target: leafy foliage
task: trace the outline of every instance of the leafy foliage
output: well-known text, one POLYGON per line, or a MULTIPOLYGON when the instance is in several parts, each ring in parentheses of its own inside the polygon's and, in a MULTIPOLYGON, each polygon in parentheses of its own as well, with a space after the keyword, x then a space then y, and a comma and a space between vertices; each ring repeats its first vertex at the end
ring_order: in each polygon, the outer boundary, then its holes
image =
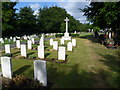
POLYGON ((15 10, 17 10, 13 7, 18 3, 14 2, 2 2, 2 28, 3 34, 2 32, 3 36, 6 36, 13 35, 15 30, 16 22, 16 17, 15 10), (8 33, 9 33, 9 34, 8 35, 8 33))
POLYGON ((120 2, 92 2, 91 1, 90 6, 85 6, 87 7, 82 10, 83 11, 85 16, 86 16, 88 20, 92 22, 94 26, 97 26, 103 29, 108 28, 112 28, 113 31, 115 31, 119 29, 120 27, 120 23, 117 23, 120 21, 118 21, 120 18, 120 14, 119 16, 120 12, 120 2))
POLYGON ((39 9, 38 22, 39 26, 42 30, 41 31, 45 33, 50 32, 50 33, 65 32, 65 24, 64 20, 67 16, 70 20, 70 21, 68 25, 69 25, 69 32, 72 32, 76 30, 79 30, 77 26, 79 26, 79 21, 75 20, 73 17, 68 14, 67 14, 66 10, 59 7, 55 7, 57 6, 48 8, 46 7, 42 9, 41 8, 39 9))
POLYGON ((26 6, 20 9, 19 13, 15 13, 15 12, 17 9, 13 7, 18 3, 14 2, 4 2, 2 6, 2 18, 3 22, 2 26, 3 30, 3 36, 16 36, 14 35, 20 36, 26 34, 26 35, 31 34, 37 33, 35 34, 44 33, 64 33, 65 31, 65 22, 64 20, 67 16, 69 19, 68 25, 69 29, 68 29, 70 33, 73 32, 77 31, 78 32, 83 31, 87 31, 88 29, 92 25, 88 24, 83 24, 81 23, 72 16, 70 14, 69 15, 65 9, 56 6, 50 7, 45 7, 41 9, 40 7, 38 14, 39 15, 34 15, 34 11, 30 7, 26 6))
POLYGON ((25 34, 31 34, 36 32, 36 27, 37 25, 36 20, 36 16, 32 14, 35 12, 29 7, 22 7, 24 8, 20 8, 20 13, 18 15, 18 29, 20 32, 21 35, 22 33, 25 34))

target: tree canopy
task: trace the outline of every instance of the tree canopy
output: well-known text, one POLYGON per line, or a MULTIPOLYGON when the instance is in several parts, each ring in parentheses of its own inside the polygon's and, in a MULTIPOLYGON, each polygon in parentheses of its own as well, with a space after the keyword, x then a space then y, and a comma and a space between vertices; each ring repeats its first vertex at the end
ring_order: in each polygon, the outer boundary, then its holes
POLYGON ((97 26, 101 28, 102 29, 110 28, 114 31, 119 30, 120 28, 120 23, 118 23, 120 19, 120 2, 92 2, 91 1, 90 6, 86 6, 82 11, 84 12, 84 16, 86 16, 89 21, 92 22, 94 26, 97 26))
POLYGON ((65 32, 65 22, 64 20, 67 16, 69 19, 69 25, 68 23, 69 27, 69 32, 80 31, 80 28, 79 27, 81 24, 79 21, 74 19, 74 17, 67 13, 66 10, 56 6, 48 8, 46 7, 42 9, 41 8, 39 9, 38 20, 39 27, 40 27, 42 32, 46 33, 47 32, 51 33, 54 32, 52 33, 61 32, 65 32))
POLYGON ((39 9, 38 15, 34 15, 34 11, 31 7, 27 6, 20 8, 19 12, 17 14, 16 11, 18 9, 14 8, 17 3, 15 2, 3 2, 2 5, 2 22, 3 20, 2 26, 2 30, 3 36, 11 36, 28 34, 41 33, 64 33, 65 31, 65 21, 64 21, 67 16, 69 19, 68 26, 69 24, 69 32, 73 32, 75 31, 79 32, 82 31, 86 31, 90 28, 90 24, 83 24, 79 22, 81 21, 76 20, 74 17, 67 13, 68 12, 64 9, 56 6, 40 8, 39 9))
POLYGON ((3 34, 2 32, 3 36, 5 35, 6 37, 9 32, 9 35, 13 35, 15 30, 16 22, 16 15, 15 10, 17 10, 13 7, 18 3, 14 2, 6 2, 2 3, 2 28, 3 34))
POLYGON ((18 21, 17 19, 18 23, 18 31, 22 34, 31 34, 36 32, 36 27, 37 25, 36 20, 36 16, 32 14, 35 12, 29 7, 22 7, 24 8, 20 8, 20 12, 18 14, 18 21))

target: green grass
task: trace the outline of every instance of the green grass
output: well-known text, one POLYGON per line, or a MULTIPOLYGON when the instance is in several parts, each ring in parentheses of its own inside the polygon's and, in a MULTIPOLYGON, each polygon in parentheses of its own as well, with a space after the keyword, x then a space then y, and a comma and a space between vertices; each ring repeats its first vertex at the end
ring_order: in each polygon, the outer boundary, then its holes
MULTIPOLYGON (((119 78, 118 80, 118 75, 120 75, 120 69, 118 66, 118 65, 120 62, 118 59, 117 52, 116 54, 117 50, 115 49, 108 49, 104 46, 98 43, 97 44, 97 40, 95 40, 91 33, 84 33, 86 34, 81 34, 81 38, 76 38, 77 42, 77 47, 74 47, 72 52, 70 52, 66 51, 67 57, 67 63, 63 63, 47 62, 47 77, 49 82, 52 83, 52 88, 113 88, 118 87, 118 82, 120 83, 119 78)), ((19 59, 12 58, 13 73, 14 75, 17 74, 25 75, 26 77, 33 78, 34 76, 33 60, 19 59)), ((49 51, 47 50, 52 49, 52 46, 49 46, 49 41, 46 41, 45 44, 45 55, 47 59, 56 58, 57 60, 57 51, 49 51)), ((37 57, 37 50, 27 50, 27 53, 31 55, 33 55, 37 57)), ((12 49, 12 53, 17 53, 13 55, 15 56, 20 55, 19 51, 18 49, 14 49, 13 51, 12 49)), ((56 41, 60 41, 58 37, 57 39, 53 39, 56 41)), ((65 45, 67 42, 69 41, 65 41, 65 45)), ((34 47, 37 47, 35 44, 34 47)))

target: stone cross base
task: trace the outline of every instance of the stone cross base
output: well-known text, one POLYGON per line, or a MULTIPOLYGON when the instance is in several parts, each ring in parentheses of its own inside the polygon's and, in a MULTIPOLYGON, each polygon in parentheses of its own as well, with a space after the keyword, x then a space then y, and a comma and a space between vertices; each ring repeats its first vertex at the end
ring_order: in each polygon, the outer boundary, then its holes
POLYGON ((64 36, 61 38, 64 40, 71 40, 71 36, 70 38, 69 33, 64 33, 64 36))
POLYGON ((62 37, 62 39, 67 40, 71 40, 71 37, 62 37))
POLYGON ((69 33, 65 32, 64 35, 64 37, 69 37, 69 33))

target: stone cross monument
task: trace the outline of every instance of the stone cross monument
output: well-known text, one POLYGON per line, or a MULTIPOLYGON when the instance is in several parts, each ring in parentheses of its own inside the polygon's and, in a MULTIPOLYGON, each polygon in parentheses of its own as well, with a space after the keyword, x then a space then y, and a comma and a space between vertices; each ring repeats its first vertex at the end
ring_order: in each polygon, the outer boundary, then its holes
POLYGON ((66 16, 65 22, 66 20, 66 32, 65 32, 63 37, 62 38, 62 39, 67 40, 71 40, 71 37, 69 36, 68 29, 68 22, 69 20, 66 16))
POLYGON ((65 22, 66 20, 66 33, 68 33, 68 22, 69 20, 66 16, 65 22))

